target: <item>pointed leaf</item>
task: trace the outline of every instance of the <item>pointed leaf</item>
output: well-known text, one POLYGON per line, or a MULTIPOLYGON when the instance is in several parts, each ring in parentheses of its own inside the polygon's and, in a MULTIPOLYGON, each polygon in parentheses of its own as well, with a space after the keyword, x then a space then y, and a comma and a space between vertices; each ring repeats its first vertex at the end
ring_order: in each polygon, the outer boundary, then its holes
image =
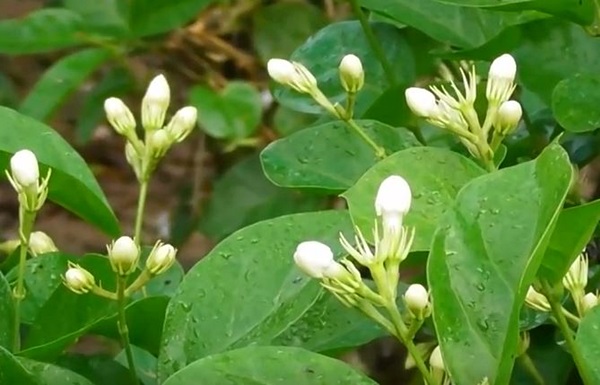
POLYGON ((25 368, 10 352, 1 346, 0 347, 0 384, 5 384, 10 385, 14 384, 23 385, 45 385, 35 377, 33 373, 25 368))
POLYGON ((581 352, 581 354, 584 367, 593 383, 600 383, 600 367, 598 364, 598 359, 600 356, 600 339, 598 338, 600 327, 600 306, 597 306, 584 316, 578 328, 576 339, 576 345, 581 352))
POLYGON ((15 317, 14 312, 15 312, 13 298, 13 294, 10 286, 5 277, 0 272, 0 346, 5 348, 11 350, 14 342, 14 321, 15 317))

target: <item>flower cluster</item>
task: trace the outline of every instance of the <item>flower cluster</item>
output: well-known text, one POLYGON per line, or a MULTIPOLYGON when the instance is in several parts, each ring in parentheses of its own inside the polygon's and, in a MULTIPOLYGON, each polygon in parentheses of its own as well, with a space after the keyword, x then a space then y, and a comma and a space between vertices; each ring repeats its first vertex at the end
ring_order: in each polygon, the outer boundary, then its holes
POLYGON ((512 56, 508 54, 504 54, 494 60, 489 70, 486 91, 486 97, 488 102, 486 118, 482 126, 479 120, 475 105, 477 97, 477 77, 474 67, 467 74, 461 67, 462 87, 462 92, 455 82, 451 80, 452 93, 444 87, 432 86, 428 89, 414 87, 408 88, 405 92, 407 104, 414 114, 425 119, 430 123, 454 133, 473 156, 479 159, 488 167, 493 167, 493 156, 503 139, 517 127, 522 115, 521 105, 517 101, 509 100, 515 88, 516 64, 512 56))
POLYGON ((147 180, 159 161, 174 144, 182 141, 192 132, 197 122, 197 111, 195 107, 187 106, 178 110, 168 123, 164 126, 168 108, 170 103, 170 88, 164 76, 160 75, 152 80, 142 101, 141 115, 142 125, 145 133, 143 141, 138 137, 135 118, 130 110, 121 99, 114 97, 109 98, 104 102, 104 107, 108 121, 118 134, 124 136, 127 140, 125 151, 126 158, 136 174, 139 181, 147 180))

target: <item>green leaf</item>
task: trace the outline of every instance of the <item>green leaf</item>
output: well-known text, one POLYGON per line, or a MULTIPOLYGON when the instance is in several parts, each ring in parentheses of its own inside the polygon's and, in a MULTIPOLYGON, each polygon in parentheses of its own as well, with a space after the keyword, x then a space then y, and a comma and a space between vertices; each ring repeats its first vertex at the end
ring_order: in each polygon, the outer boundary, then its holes
POLYGON ((317 7, 309 3, 303 2, 291 2, 287 3, 277 3, 264 7, 260 8, 254 13, 253 24, 253 38, 254 46, 261 60, 265 63, 272 58, 286 58, 291 55, 294 49, 300 45, 315 32, 327 24, 327 20, 323 12, 317 7), (285 33, 282 33, 281 20, 286 20, 285 27, 285 33), (294 15, 294 17, 289 17, 289 15, 294 15))
POLYGON ((202 130, 211 136, 220 139, 239 140, 251 136, 257 129, 262 116, 262 105, 260 93, 249 83, 233 81, 228 83, 226 87, 219 93, 206 86, 196 86, 190 91, 189 102, 199 110, 198 117, 202 130))
POLYGON ((260 161, 257 155, 253 155, 242 160, 224 173, 214 186, 213 193, 204 210, 200 220, 199 227, 202 232, 214 239, 219 240, 243 227, 259 221, 287 214, 306 211, 313 211, 324 207, 323 201, 319 197, 306 195, 299 192, 274 186, 263 174, 260 161))
POLYGON ((538 273, 538 276, 545 279, 551 284, 555 284, 560 282, 577 256, 582 252, 592 237, 597 225, 600 220, 600 200, 563 210, 560 214, 538 273))
POLYGON ((572 170, 566 152, 554 142, 535 160, 479 177, 464 187, 456 198, 456 204, 440 219, 429 257, 427 271, 434 309, 433 317, 446 368, 456 384, 477 384, 486 376, 492 384, 508 385, 516 353, 519 329, 519 317, 527 289, 534 278, 569 188, 572 170))
POLYGON ((171 0, 167 1, 161 0, 131 0, 129 7, 129 21, 130 29, 135 37, 156 35, 167 32, 182 26, 196 18, 201 11, 214 1, 212 0, 171 0))
POLYGON ((49 69, 44 74, 36 84, 22 103, 19 109, 20 112, 33 118, 40 120, 47 120, 59 108, 69 95, 79 88, 84 81, 88 77, 99 67, 111 57, 111 53, 105 49, 97 48, 92 48, 77 52, 65 57, 58 61, 49 69))
MULTIPOLYGON (((99 353, 93 355, 75 354, 71 353, 57 358, 57 364, 61 366, 69 369, 83 376, 92 381, 94 385, 132 385, 129 372, 126 368, 114 360, 114 358, 105 354, 99 353)), ((60 384, 50 384, 52 385, 61 385, 60 384)))
MULTIPOLYGON (((365 73, 365 83, 363 88, 357 95, 355 111, 355 117, 360 117, 376 99, 380 95, 387 89, 393 85, 386 76, 380 63, 374 55, 358 21, 345 21, 332 24, 322 29, 309 39, 291 55, 291 60, 304 64, 314 75, 318 81, 319 87, 332 102, 344 103, 346 94, 339 81, 338 67, 342 58, 349 53, 355 54, 361 59, 365 73)), ((391 64, 396 83, 408 84, 413 83, 415 76, 415 66, 410 47, 405 40, 403 34, 393 26, 383 23, 371 23, 371 27, 375 36, 379 41, 386 42, 385 48, 386 57, 391 64)), ((310 113, 323 113, 322 108, 316 104, 310 96, 298 93, 282 86, 276 85, 274 95, 279 102, 287 107, 298 111, 310 113)))
POLYGON ((14 342, 14 324, 15 312, 13 300, 13 296, 11 288, 5 277, 0 272, 0 346, 11 350, 14 342))
POLYGON ((229 352, 210 356, 195 362, 168 379, 163 385, 185 385, 196 383, 200 377, 205 383, 224 385, 288 385, 292 379, 294 385, 375 385, 376 383, 350 366, 337 360, 296 348, 284 347, 248 347, 229 352))
MULTIPOLYGON (((306 188, 315 188, 339 191, 344 191, 354 184, 360 176, 378 161, 372 148, 355 132, 343 122, 335 121, 307 128, 285 138, 280 139, 268 145, 261 154, 261 159, 265 174, 275 184, 283 187, 306 188)), ((406 129, 392 127, 373 120, 357 120, 356 122, 372 140, 384 147, 389 153, 420 145, 413 135, 406 129)))
POLYGON ((119 0, 104 0, 100 1, 94 0, 63 0, 63 4, 65 8, 77 13, 85 20, 87 29, 91 32, 97 33, 101 35, 113 37, 123 37, 127 35, 128 31, 127 15, 128 11, 128 2, 123 2, 119 0))
POLYGON ((14 384, 23 385, 44 385, 28 370, 7 350, 0 345, 0 369, 0 384, 5 384, 10 385, 14 384))
POLYGON ((0 21, 0 53, 13 55, 39 53, 65 48, 76 45, 80 42, 80 35, 85 29, 85 21, 81 16, 74 12, 64 9, 53 9, 49 8, 35 11, 20 19, 10 19, 0 21))
POLYGON ((600 329, 600 306, 597 306, 586 314, 581 321, 578 328, 575 344, 581 353, 583 364, 588 374, 588 378, 594 381, 592 383, 600 383, 600 367, 598 364, 598 357, 600 357, 600 341, 598 338, 598 332, 600 329))
POLYGON ((315 115, 306 114, 292 110, 281 105, 278 104, 272 118, 272 128, 281 136, 288 136, 294 133, 312 125, 315 121, 315 115))
POLYGON ((567 130, 573 132, 580 132, 593 131, 600 126, 600 113, 597 107, 600 102, 600 77, 596 75, 577 74, 558 83, 552 94, 552 107, 554 115, 558 122, 567 130))
MULTIPOLYGON (((156 373, 157 363, 157 358, 145 350, 141 349, 134 345, 133 344, 132 351, 133 359, 138 377, 144 385, 157 385, 156 373)), ((125 367, 129 368, 125 351, 123 349, 115 358, 115 360, 125 367)))
POLYGON ((399 22, 417 29, 441 42, 466 49, 481 46, 498 35, 509 26, 519 23, 519 16, 508 13, 503 13, 468 7, 463 7, 442 3, 435 0, 361 0, 360 3, 366 8, 388 16, 399 22))
POLYGON ((33 119, 18 113, 8 108, 0 107, 0 118, 4 127, 0 130, 0 168, 7 169, 11 155, 22 149, 27 148, 35 153, 41 165, 52 168, 52 175, 49 186, 49 199, 62 206, 112 236, 119 234, 119 225, 111 208, 95 178, 83 159, 68 143, 53 130, 47 126, 33 119))
POLYGON ((411 187, 413 198, 411 209, 406 217, 406 224, 416 228, 413 251, 429 249, 432 237, 440 217, 453 205, 454 199, 459 190, 468 182, 485 173, 482 169, 469 159, 448 150, 430 147, 418 147, 393 154, 371 168, 357 181, 355 185, 342 195, 347 201, 353 221, 361 230, 366 237, 370 237, 376 216, 374 202, 379 186, 384 179, 391 175, 399 175, 406 179, 411 187))
POLYGON ((520 81, 525 87, 539 96, 546 104, 550 105, 553 90, 560 81, 578 73, 595 75, 597 64, 600 60, 600 40, 590 36, 579 26, 554 19, 549 19, 528 24, 521 27, 521 32, 523 39, 519 47, 514 53, 518 66, 518 70, 520 81), (544 63, 543 67, 540 63, 544 63))
POLYGON ((67 369, 47 363, 39 362, 21 357, 16 359, 39 380, 43 385, 94 385, 93 383, 84 377, 67 369))
POLYGON ((252 344, 266 345, 286 330, 310 308, 319 296, 322 290, 317 282, 303 275, 295 266, 292 256, 298 243, 312 239, 327 243, 341 256, 341 248, 337 241, 340 232, 350 232, 351 224, 346 211, 327 211, 289 215, 257 223, 232 234, 218 245, 188 272, 177 293, 170 302, 167 311, 159 360, 159 380, 161 381, 199 358, 252 344))

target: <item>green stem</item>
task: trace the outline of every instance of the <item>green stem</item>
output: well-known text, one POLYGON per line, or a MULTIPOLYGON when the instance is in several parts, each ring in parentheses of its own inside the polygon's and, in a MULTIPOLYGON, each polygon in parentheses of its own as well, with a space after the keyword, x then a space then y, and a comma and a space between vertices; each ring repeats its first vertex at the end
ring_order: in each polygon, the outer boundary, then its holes
POLYGON ((569 326, 559 299, 553 293, 552 288, 548 282, 544 281, 542 283, 543 290, 549 302, 555 320, 565 339, 566 344, 572 356, 584 385, 593 385, 594 383, 590 376, 580 351, 575 343, 572 330, 569 326))
POLYGON ((13 351, 16 352, 20 350, 20 317, 21 301, 25 298, 24 279, 26 265, 27 253, 29 246, 29 241, 36 215, 36 211, 27 211, 21 204, 19 208, 20 227, 19 231, 20 241, 20 249, 17 282, 14 293, 14 330, 13 351))
POLYGON ((348 0, 354 13, 359 21, 368 42, 373 52, 381 64, 388 81, 393 85, 397 83, 395 75, 391 65, 386 56, 383 48, 379 42, 372 29, 366 16, 359 5, 357 0, 348 0))
POLYGON ((129 338, 129 331, 128 329, 125 311, 126 301, 125 291, 127 283, 126 282, 126 277, 117 276, 117 295, 118 317, 117 324, 123 347, 125 351, 132 382, 133 385, 138 385, 139 383, 137 376, 133 355, 129 338))
POLYGON ((538 385, 545 385, 544 379, 535 365, 533 361, 527 353, 525 353, 519 357, 519 361, 522 366, 525 370, 535 382, 538 385))
POLYGON ((130 286, 125 290, 125 294, 126 296, 130 296, 131 295, 144 286, 147 282, 151 280, 153 276, 152 275, 146 268, 142 272, 130 286))
POLYGON ((395 303, 391 303, 386 306, 386 309, 391 317, 392 323, 396 331, 396 336, 405 346, 408 352, 413 358, 417 367, 421 373, 426 384, 431 385, 435 385, 436 383, 433 378, 423 359, 414 343, 412 339, 408 337, 408 330, 397 308, 395 303))
POLYGON ((140 247, 142 243, 141 234, 143 219, 144 212, 146 200, 148 187, 148 181, 149 180, 145 179, 140 182, 140 188, 139 193, 137 210, 135 224, 134 240, 140 247))
POLYGON ((376 144, 363 130, 353 119, 344 120, 364 141, 372 147, 378 159, 383 159, 387 156, 384 148, 376 144))
POLYGON ((356 98, 356 93, 352 92, 348 92, 347 95, 345 112, 347 119, 352 119, 353 117, 354 109, 356 98))
POLYGON ((580 321, 579 317, 576 316, 570 312, 566 309, 562 308, 562 311, 566 318, 574 324, 574 326, 578 326, 580 322, 580 321))

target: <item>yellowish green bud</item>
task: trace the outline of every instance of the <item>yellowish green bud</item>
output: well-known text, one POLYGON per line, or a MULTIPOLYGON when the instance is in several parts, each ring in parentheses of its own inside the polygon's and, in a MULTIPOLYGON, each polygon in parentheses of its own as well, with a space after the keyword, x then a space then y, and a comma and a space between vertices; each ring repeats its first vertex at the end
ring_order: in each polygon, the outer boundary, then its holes
POLYGON ((169 269, 174 263, 176 259, 176 255, 177 251, 172 245, 168 244, 162 244, 159 242, 154 248, 151 252, 146 262, 146 267, 148 271, 154 275, 158 275, 163 273, 169 269))
POLYGON ((429 295, 425 287, 419 284, 413 284, 408 287, 405 293, 403 298, 407 308, 413 317, 419 319, 423 319, 427 317, 431 314, 429 299, 429 295))
POLYGON ((29 241, 29 249, 32 255, 35 256, 58 251, 58 249, 51 238, 45 233, 41 231, 36 231, 31 233, 29 241))
POLYGON ((582 296, 585 290, 588 280, 588 265, 589 265, 587 256, 582 252, 575 260, 570 267, 568 271, 562 281, 565 288, 575 297, 582 296))
POLYGON ((495 125, 500 134, 504 136, 509 134, 517 127, 522 116, 522 110, 521 106, 518 101, 510 100, 501 104, 497 112, 495 125))
POLYGON ((356 93, 364 86, 364 70, 360 59, 356 55, 350 54, 343 57, 339 67, 339 74, 341 83, 344 89, 349 93, 356 93))
POLYGON ((152 80, 142 101, 142 109, 141 113, 142 119, 142 124, 145 130, 152 131, 162 128, 164 123, 166 114, 170 101, 170 89, 166 78, 162 75, 158 75, 152 80))
POLYGON ((90 272, 76 264, 69 263, 69 267, 64 276, 63 281, 64 285, 72 291, 78 294, 83 294, 87 293, 94 288, 95 284, 95 280, 93 275, 90 272))
POLYGON ((171 146, 172 142, 170 137, 164 129, 148 132, 146 140, 146 145, 154 158, 160 158, 164 156, 171 146))
POLYGON ((543 312, 550 312, 551 308, 547 298, 542 294, 537 292, 533 287, 529 286, 525 301, 528 306, 536 310, 543 312))
POLYGON ((128 138, 136 135, 135 130, 136 124, 135 119, 132 113, 122 100, 114 97, 112 97, 105 100, 104 107, 107 119, 117 133, 128 138))
POLYGON ((598 305, 599 301, 598 295, 593 293, 586 293, 582 298, 582 309, 584 314, 585 314, 590 310, 598 305))
POLYGON ((133 239, 127 236, 123 236, 114 241, 113 241, 111 245, 107 245, 108 257, 113 270, 120 275, 123 276, 131 274, 136 269, 140 254, 140 249, 133 239))
POLYGON ((196 126, 197 122, 197 109, 194 107, 188 106, 178 110, 165 128, 165 130, 170 137, 172 142, 176 142, 178 143, 184 140, 193 130, 196 126))
POLYGON ((267 69, 269 74, 272 79, 281 84, 290 87, 300 93, 313 94, 317 91, 317 81, 313 74, 302 64, 282 59, 270 59, 267 64, 267 69))

